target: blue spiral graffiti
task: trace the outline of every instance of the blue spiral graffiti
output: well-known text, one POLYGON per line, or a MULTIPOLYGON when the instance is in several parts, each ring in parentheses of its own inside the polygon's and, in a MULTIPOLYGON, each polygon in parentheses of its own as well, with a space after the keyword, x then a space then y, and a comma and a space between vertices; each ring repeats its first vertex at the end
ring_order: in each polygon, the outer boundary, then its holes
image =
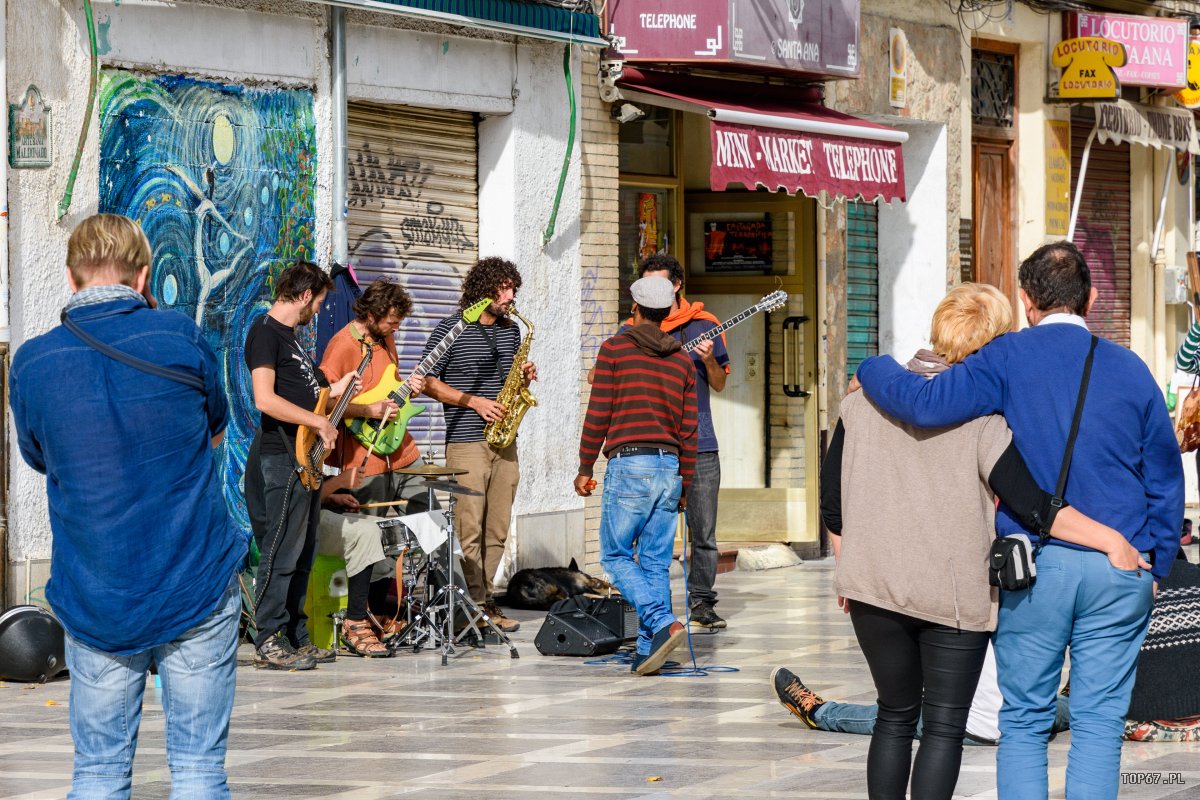
POLYGON ((246 455, 258 422, 242 348, 250 324, 268 308, 271 281, 294 256, 312 258, 314 247, 315 142, 312 91, 231 86, 179 76, 145 76, 114 69, 102 73, 100 108, 100 211, 124 214, 141 222, 154 250, 152 287, 161 304, 194 318, 220 360, 232 415, 222 447, 221 467, 225 496, 235 520, 249 527, 241 485, 246 455))

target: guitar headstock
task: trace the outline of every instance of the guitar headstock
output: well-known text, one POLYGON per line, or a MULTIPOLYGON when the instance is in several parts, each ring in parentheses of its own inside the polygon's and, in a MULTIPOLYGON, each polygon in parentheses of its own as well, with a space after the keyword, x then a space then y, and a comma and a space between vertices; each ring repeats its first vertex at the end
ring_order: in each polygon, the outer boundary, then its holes
POLYGON ((491 298, 485 298, 465 309, 462 313, 463 318, 469 323, 474 323, 478 321, 483 312, 487 310, 493 301, 491 298))
POLYGON ((769 312, 784 306, 787 302, 788 298, 788 292, 781 290, 777 290, 763 297, 756 305, 759 310, 765 312, 769 312))

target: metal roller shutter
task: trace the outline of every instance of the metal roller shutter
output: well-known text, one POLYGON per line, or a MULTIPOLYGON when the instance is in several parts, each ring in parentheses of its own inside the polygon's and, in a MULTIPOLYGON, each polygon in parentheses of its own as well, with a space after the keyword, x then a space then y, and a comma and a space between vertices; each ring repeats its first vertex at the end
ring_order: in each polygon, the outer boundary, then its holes
POLYGON ((853 375, 861 361, 878 353, 879 275, 877 206, 873 203, 859 202, 847 202, 847 336, 846 375, 853 375))
MULTIPOLYGON (((431 331, 439 320, 456 312, 462 278, 478 257, 478 196, 476 119, 470 113, 351 102, 348 111, 348 222, 350 259, 362 286, 379 277, 388 277, 404 286, 413 297, 413 311, 396 335, 401 370, 406 374, 415 366, 431 331)), ((440 448, 444 441, 444 422, 439 405, 433 403, 429 411, 414 419, 410 426, 420 448, 433 444, 440 448)))
MULTIPOLYGON (((1089 315, 1089 326, 1093 332, 1125 347, 1130 345, 1131 317, 1131 279, 1130 162, 1129 145, 1100 144, 1097 140, 1091 147, 1074 240, 1087 259, 1098 297, 1089 315)), ((1078 175, 1086 142, 1095 120, 1093 108, 1085 107, 1075 110, 1072 117, 1072 192, 1078 175)))

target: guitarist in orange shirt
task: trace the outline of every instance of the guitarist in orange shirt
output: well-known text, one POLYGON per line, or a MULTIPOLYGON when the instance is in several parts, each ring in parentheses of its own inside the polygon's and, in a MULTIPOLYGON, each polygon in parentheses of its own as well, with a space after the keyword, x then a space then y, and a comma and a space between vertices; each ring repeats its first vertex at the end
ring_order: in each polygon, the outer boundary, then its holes
MULTIPOLYGON (((362 379, 363 393, 369 392, 394 371, 400 373, 394 333, 412 310, 412 300, 403 287, 381 278, 372 283, 354 305, 355 319, 332 337, 320 361, 320 369, 331 383, 356 370, 361 360, 363 345, 371 347, 373 358, 362 379)), ((419 476, 398 475, 394 471, 419 462, 420 454, 411 434, 405 433, 399 448, 385 455, 372 453, 343 425, 338 431, 338 441, 325 463, 343 471, 358 468, 364 480, 350 492, 359 503, 406 500, 407 508, 396 507, 402 513, 417 513, 427 510, 427 493, 419 476)), ((382 656, 388 654, 370 624, 367 613, 372 571, 368 568, 348 577, 347 611, 342 636, 349 650, 357 655, 382 656)), ((368 404, 348 403, 345 418, 393 419, 398 408, 391 399, 382 399, 368 404)), ((424 390, 424 377, 413 375, 407 379, 414 397, 424 390)))

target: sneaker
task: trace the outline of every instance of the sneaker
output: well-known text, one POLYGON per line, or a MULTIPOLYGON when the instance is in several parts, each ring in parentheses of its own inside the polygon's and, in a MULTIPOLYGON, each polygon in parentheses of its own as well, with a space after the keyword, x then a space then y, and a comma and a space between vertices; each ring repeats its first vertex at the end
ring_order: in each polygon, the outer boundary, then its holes
POLYGON ((281 670, 310 670, 315 668, 316 662, 312 656, 299 653, 282 634, 278 633, 270 638, 256 649, 254 658, 252 663, 254 667, 281 670))
POLYGON ((707 603, 700 603, 691 610, 689 617, 689 623, 700 628, 709 629, 725 629, 727 626, 727 621, 717 615, 712 605, 707 603))
POLYGON ((336 661, 336 653, 331 649, 327 649, 318 647, 310 642, 306 642, 295 650, 299 655, 311 657, 317 663, 330 663, 336 661))
MULTIPOLYGON (((486 603, 482 605, 481 609, 490 619, 492 623, 504 633, 512 633, 518 631, 520 627, 520 623, 516 620, 505 617, 498 607, 495 603, 486 603)), ((486 624, 481 621, 479 627, 486 627, 486 624)))
POLYGON ((652 672, 642 673, 638 673, 638 669, 648 656, 634 652, 630 670, 631 673, 640 674, 648 676, 653 675, 658 675, 661 670, 656 670, 652 672))
POLYGON ((779 666, 773 671, 772 676, 775 692, 781 704, 812 729, 818 728, 814 715, 817 709, 821 707, 825 702, 822 698, 810 690, 799 680, 797 676, 787 669, 779 666))
POLYGON ((677 620, 662 628, 653 635, 650 652, 641 663, 636 665, 634 670, 637 674, 645 676, 658 672, 666 661, 669 654, 685 640, 688 628, 677 620))

